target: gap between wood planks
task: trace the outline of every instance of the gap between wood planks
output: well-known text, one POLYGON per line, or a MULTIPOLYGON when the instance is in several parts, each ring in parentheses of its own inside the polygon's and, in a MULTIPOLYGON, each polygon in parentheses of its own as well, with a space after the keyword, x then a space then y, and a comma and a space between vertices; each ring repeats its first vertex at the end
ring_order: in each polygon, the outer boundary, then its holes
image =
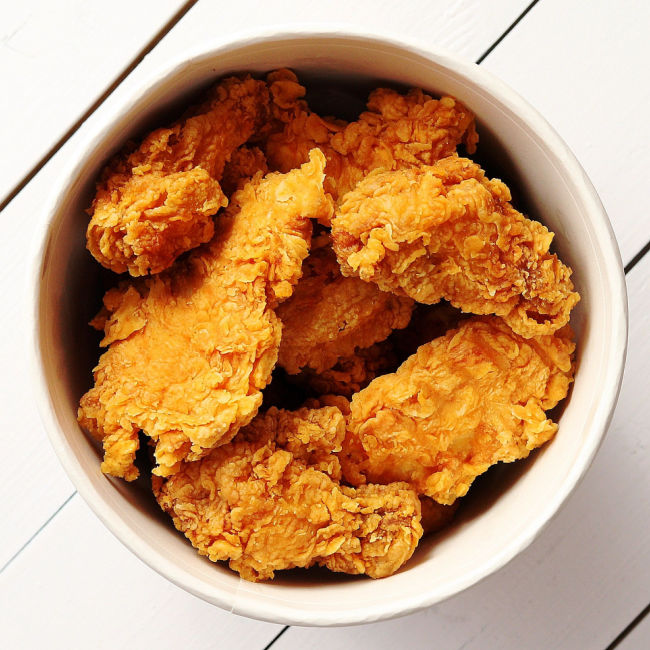
POLYGON ((614 650, 630 633, 633 629, 637 627, 640 622, 650 613, 650 602, 612 642, 611 644, 607 646, 606 650, 614 650))
MULTIPOLYGON (((199 0, 190 0, 181 7, 107 89, 52 147, 17 185, 0 205, 0 213, 64 145, 80 127, 105 101, 140 63, 175 26, 199 0)), ((480 65, 500 43, 510 34, 540 0, 533 0, 522 12, 475 62, 480 65)), ((76 489, 8 561, 0 570, 1 575, 7 568, 41 532, 63 509, 71 500, 76 493, 76 489)), ((629 634, 650 612, 650 602, 608 646, 605 650, 612 650, 622 642, 629 634)), ((625 274, 629 273, 636 265, 650 250, 650 240, 633 258, 625 267, 625 274)), ((269 650, 291 626, 285 626, 262 650, 269 650)))
POLYGON ((499 37, 476 61, 477 64, 481 64, 487 57, 508 35, 530 11, 537 4, 539 0, 533 0, 513 22, 508 27, 499 37))
POLYGON ((9 566, 23 551, 40 533, 63 509, 77 493, 76 489, 72 494, 69 495, 66 499, 46 520, 29 538, 0 569, 0 576, 9 566))
POLYGON ((188 0, 155 35, 106 90, 63 135, 36 164, 28 173, 10 192, 6 199, 0 203, 0 213, 19 194, 36 175, 53 157, 84 123, 105 101, 154 48, 164 37, 185 15, 199 0, 188 0))

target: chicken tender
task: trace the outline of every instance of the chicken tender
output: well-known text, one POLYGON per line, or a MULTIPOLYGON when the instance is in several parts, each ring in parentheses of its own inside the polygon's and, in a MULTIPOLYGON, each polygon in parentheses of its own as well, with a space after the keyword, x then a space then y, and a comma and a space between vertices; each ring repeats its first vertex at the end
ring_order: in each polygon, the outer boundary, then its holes
POLYGON ((480 167, 471 161, 453 155, 431 166, 390 172, 379 171, 369 174, 343 201, 332 224, 333 244, 344 275, 355 276, 377 284, 381 289, 410 297, 419 302, 433 304, 444 298, 467 313, 500 315, 520 335, 527 337, 551 333, 568 323, 571 309, 579 300, 570 278, 572 271, 548 250, 554 235, 540 223, 528 219, 512 207, 510 191, 500 180, 488 180, 480 167))
POLYGON ((265 150, 270 166, 281 171, 287 171, 305 160, 309 150, 317 146, 325 153, 327 160, 325 189, 337 200, 354 187, 369 171, 379 168, 393 170, 434 163, 438 159, 450 155, 460 143, 464 143, 469 153, 474 152, 478 138, 475 130, 473 114, 457 100, 447 96, 437 100, 418 89, 413 89, 404 95, 389 89, 381 88, 372 92, 367 103, 368 111, 362 113, 358 120, 349 124, 332 118, 322 118, 308 109, 305 103, 297 100, 305 92, 296 77, 284 70, 281 79, 269 78, 271 95, 291 98, 292 111, 286 111, 284 129, 269 135, 265 150), (281 91, 275 88, 275 84, 281 84, 281 91))
POLYGON ((274 578, 274 571, 318 564, 335 571, 380 578, 392 574, 410 558, 421 536, 420 503, 415 493, 402 484, 366 485, 357 489, 341 486, 339 461, 332 452, 339 450, 345 432, 344 417, 337 408, 328 407, 317 410, 302 409, 293 413, 272 408, 243 429, 234 441, 215 450, 200 462, 184 464, 179 472, 164 482, 158 478, 155 487, 156 497, 162 508, 172 516, 175 526, 187 536, 200 553, 213 561, 228 560, 229 566, 247 580, 256 581, 274 578))
POLYGON ((419 493, 447 505, 465 495, 474 479, 496 462, 509 462, 528 456, 530 451, 549 441, 558 427, 544 414, 566 396, 573 376, 572 354, 575 347, 567 330, 527 340, 514 333, 505 322, 495 316, 467 320, 457 329, 423 346, 393 374, 381 376, 352 398, 341 459, 345 478, 352 485, 404 481, 419 493))
POLYGON ((340 358, 352 356, 357 348, 366 348, 388 337, 394 328, 403 328, 408 324, 414 303, 410 298, 398 296, 380 290, 374 285, 355 278, 342 277, 335 255, 329 246, 329 240, 325 235, 325 243, 311 253, 304 266, 304 274, 297 286, 291 299, 280 306, 277 313, 283 323, 283 336, 280 348, 279 363, 289 374, 297 374, 301 369, 308 368, 320 373, 333 367, 340 358))
POLYGON ((119 156, 109 164, 102 174, 91 209, 92 216, 87 231, 87 246, 93 256, 104 266, 118 273, 127 271, 133 276, 157 273, 169 267, 180 254, 210 240, 214 232, 213 215, 228 202, 219 184, 226 163, 235 149, 247 141, 266 121, 270 110, 268 89, 265 83, 247 76, 241 79, 232 77, 221 82, 212 91, 207 101, 170 127, 158 129, 149 134, 135 151, 119 156))
POLYGON ((323 190, 325 157, 316 149, 304 166, 287 174, 271 174, 263 179, 259 175, 234 195, 226 214, 219 220, 218 232, 210 244, 192 253, 186 261, 155 277, 123 283, 105 295, 103 311, 93 324, 105 333, 102 345, 108 347, 94 371, 95 385, 82 397, 79 414, 80 423, 103 441, 105 453, 102 471, 132 481, 139 474, 133 462, 138 445, 138 433, 140 429, 155 442, 156 474, 166 476, 178 470, 182 461, 198 460, 216 446, 228 442, 256 413, 262 401, 261 389, 268 383, 277 358, 281 335, 281 323, 273 311, 278 302, 289 297, 301 274, 301 262, 307 256, 312 227, 310 219, 330 214, 333 206, 323 190))
POLYGON ((456 151, 473 155, 478 141, 473 112, 451 96, 435 99, 418 88, 405 92, 379 87, 366 97, 357 87, 315 81, 308 93, 291 70, 279 69, 258 80, 247 74, 219 80, 199 105, 190 106, 176 122, 126 146, 102 171, 90 211, 86 247, 102 266, 126 276, 104 295, 102 310, 90 324, 103 332, 103 351, 93 372, 93 385, 79 401, 78 423, 103 444, 102 472, 133 482, 142 470, 138 448, 146 440, 154 498, 200 554, 213 562, 225 562, 246 581, 273 580, 276 571, 319 566, 336 572, 380 578, 394 574, 410 560, 421 538, 448 527, 474 480, 496 463, 521 460, 556 435, 551 409, 567 396, 574 376, 574 349, 568 317, 580 298, 571 281, 572 270, 549 252, 554 233, 512 208, 509 188, 456 151), (311 111, 310 103, 347 118, 323 117, 311 111))

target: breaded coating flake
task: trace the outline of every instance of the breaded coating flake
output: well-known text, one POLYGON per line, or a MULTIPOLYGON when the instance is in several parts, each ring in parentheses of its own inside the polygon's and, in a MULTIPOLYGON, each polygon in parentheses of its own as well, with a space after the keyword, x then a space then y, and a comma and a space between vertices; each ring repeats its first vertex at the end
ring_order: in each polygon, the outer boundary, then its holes
POLYGON ((341 486, 338 482, 340 471, 338 459, 332 452, 339 450, 345 432, 344 417, 337 408, 327 407, 317 410, 302 409, 294 413, 272 409, 257 418, 232 442, 216 449, 199 462, 184 464, 179 472, 164 482, 159 479, 155 488, 158 502, 173 518, 175 526, 187 536, 200 553, 213 561, 224 560, 246 580, 256 581, 274 578, 274 571, 318 564, 335 571, 379 578, 392 574, 410 558, 421 536, 420 503, 415 493, 401 483, 383 486, 367 485, 357 489, 341 486))
POLYGON ((550 333, 568 324, 571 309, 579 300, 570 278, 572 271, 548 250, 554 235, 539 222, 527 219, 510 205, 511 193, 501 181, 487 179, 481 168, 470 160, 453 155, 431 166, 391 172, 372 172, 351 192, 347 194, 332 224, 333 244, 344 274, 375 283, 383 290, 409 296, 419 302, 433 304, 444 298, 464 312, 501 315, 514 331, 526 337, 550 333))
POLYGON ((345 479, 353 485, 376 482, 404 481, 420 494, 431 497, 442 504, 450 504, 466 494, 474 478, 498 462, 509 462, 522 458, 552 438, 558 427, 544 414, 566 396, 573 376, 572 354, 575 347, 568 330, 527 340, 516 334, 498 317, 483 317, 466 321, 457 329, 423 346, 394 373, 378 377, 365 389, 353 396, 341 460, 345 479))
POLYGON ((332 213, 331 201, 323 192, 324 157, 317 149, 302 167, 286 174, 271 174, 262 179, 260 175, 235 194, 226 214, 218 220, 219 230, 210 244, 193 252, 185 262, 153 278, 125 282, 105 295, 104 310, 93 324, 104 331, 103 346, 108 346, 94 371, 95 385, 81 398, 79 421, 104 442, 105 457, 102 471, 131 480, 139 474, 133 463, 140 429, 155 442, 156 474, 165 476, 177 471, 182 461, 198 460, 218 445, 229 441, 257 412, 277 358, 282 325, 273 312, 279 301, 289 297, 301 274, 302 260, 307 256, 312 225, 309 219, 332 213))

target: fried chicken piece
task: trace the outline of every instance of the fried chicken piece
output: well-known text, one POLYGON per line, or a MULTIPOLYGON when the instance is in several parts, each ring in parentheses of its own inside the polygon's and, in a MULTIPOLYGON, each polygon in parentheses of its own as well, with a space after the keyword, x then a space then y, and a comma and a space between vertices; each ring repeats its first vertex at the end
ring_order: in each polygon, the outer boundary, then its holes
POLYGON ((284 102, 292 108, 285 114, 286 124, 282 131, 273 133, 267 139, 265 150, 270 167, 285 172, 301 163, 313 147, 319 147, 327 157, 325 189, 337 200, 354 187, 369 171, 379 168, 393 170, 428 164, 451 154, 461 142, 465 144, 468 152, 473 154, 478 138, 475 129, 473 114, 457 100, 447 96, 437 100, 418 89, 412 89, 405 96, 391 89, 380 88, 370 94, 367 104, 368 111, 362 113, 357 121, 348 124, 331 118, 322 118, 308 109, 305 103, 298 100, 305 93, 294 74, 284 70, 280 79, 269 76, 272 104, 277 96, 287 98, 284 102), (281 84, 281 91, 276 88, 276 84, 281 84))
POLYGON ((346 278, 342 275, 326 234, 323 243, 313 250, 304 265, 304 274, 297 286, 291 299, 280 306, 277 313, 283 323, 283 333, 278 362, 289 374, 297 374, 301 369, 308 368, 320 373, 333 367, 340 358, 352 356, 357 348, 366 348, 377 342, 384 340, 395 328, 403 328, 408 324, 414 303, 411 299, 381 291, 374 285, 355 278, 346 278))
POLYGON ((200 462, 184 464, 179 472, 163 483, 159 478, 154 487, 159 505, 172 516, 176 528, 184 533, 201 554, 213 561, 229 560, 229 566, 247 580, 256 581, 274 578, 274 571, 317 564, 335 571, 380 578, 392 574, 410 558, 422 534, 419 500, 413 491, 398 483, 385 486, 367 485, 357 489, 341 486, 339 461, 332 452, 339 449, 345 432, 344 417, 337 408, 327 407, 317 410, 302 409, 293 413, 272 408, 264 415, 259 416, 230 443, 215 450, 200 462))
POLYGON ((572 271, 549 251, 553 235, 541 223, 527 219, 510 205, 510 191, 500 180, 488 180, 481 168, 470 160, 453 155, 431 166, 397 171, 371 173, 351 192, 347 194, 332 223, 333 244, 344 275, 361 277, 385 290, 408 296, 422 303, 433 304, 444 298, 468 313, 501 315, 515 332, 527 337, 551 333, 568 323, 571 309, 579 300, 570 278, 572 271))
POLYGON ((229 196, 235 191, 240 188, 258 172, 260 172, 265 175, 268 171, 266 159, 262 151, 257 147, 242 146, 234 151, 229 161, 226 163, 221 180, 221 186, 226 195, 229 196))
POLYGON ((314 393, 318 395, 330 394, 350 397, 355 393, 364 388, 377 376, 395 368, 397 364, 397 357, 391 344, 387 340, 375 344, 367 348, 357 349, 353 354, 339 358, 334 366, 319 373, 307 367, 297 375, 290 376, 299 384, 305 385, 314 393))
POLYGON ((568 330, 527 340, 516 334, 498 317, 483 317, 466 321, 457 329, 423 346, 393 374, 381 376, 353 397, 341 459, 345 478, 351 485, 404 481, 420 494, 431 497, 441 504, 450 504, 466 494, 474 478, 498 462, 510 462, 526 456, 553 436, 558 426, 544 415, 566 396, 573 376, 572 354, 575 349, 568 330))
POLYGON ((454 517, 461 500, 457 500, 451 505, 442 505, 428 497, 420 497, 421 511, 421 522, 423 529, 423 536, 427 536, 438 532, 449 525, 454 517))
POLYGON ((210 240, 214 232, 213 214, 228 203, 219 184, 226 163, 235 149, 247 141, 266 121, 270 109, 268 89, 265 83, 247 76, 241 79, 233 77, 220 82, 211 92, 208 100, 170 127, 158 129, 149 134, 135 151, 123 154, 112 161, 102 174, 91 209, 92 215, 87 231, 87 246, 93 256, 104 266, 118 273, 127 271, 133 276, 157 273, 169 267, 180 254, 210 240))
POLYGON ((139 474, 133 463, 140 429, 155 442, 156 474, 164 476, 177 471, 182 460, 198 460, 213 447, 230 441, 240 427, 249 423, 262 402, 261 390, 268 382, 277 359, 282 327, 273 310, 279 302, 290 295, 300 276, 302 260, 307 256, 312 227, 310 219, 332 212, 331 200, 323 192, 325 158, 315 149, 306 165, 285 175, 258 176, 235 194, 225 215, 218 221, 218 232, 210 244, 191 253, 187 260, 152 278, 124 282, 104 296, 104 310, 93 324, 105 333, 102 345, 108 347, 94 371, 95 385, 80 399, 79 422, 104 442, 105 458, 101 469, 106 473, 132 480, 139 474))
POLYGON ((306 368, 296 375, 287 376, 287 379, 319 396, 330 394, 350 397, 367 386, 376 377, 387 372, 393 372, 403 360, 415 353, 420 346, 444 334, 449 330, 456 327, 467 316, 446 302, 442 302, 435 305, 416 304, 409 323, 404 329, 395 329, 388 338, 367 348, 357 348, 352 355, 340 357, 333 367, 319 373, 310 368, 306 368))

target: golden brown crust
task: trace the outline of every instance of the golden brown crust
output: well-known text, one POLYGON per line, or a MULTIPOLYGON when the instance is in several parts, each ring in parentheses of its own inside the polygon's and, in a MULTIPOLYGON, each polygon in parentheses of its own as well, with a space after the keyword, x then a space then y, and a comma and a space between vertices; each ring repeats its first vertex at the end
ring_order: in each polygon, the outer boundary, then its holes
POLYGON ((404 327, 408 324, 413 306, 413 300, 379 290, 376 285, 364 282, 356 278, 346 278, 342 276, 335 256, 327 242, 312 252, 304 266, 304 274, 297 286, 293 296, 278 308, 278 315, 283 323, 283 335, 279 356, 279 364, 290 374, 296 374, 307 367, 319 374, 335 366, 341 358, 353 356, 357 349, 366 348, 388 337, 394 329, 404 327))
POLYGON ((106 292, 103 308, 90 324, 103 331, 106 350, 94 371, 95 385, 80 399, 79 422, 104 443, 103 472, 133 481, 139 474, 134 462, 141 432, 149 438, 155 462, 151 484, 158 503, 201 554, 213 561, 225 561, 247 581, 271 579, 277 570, 320 565, 336 571, 379 578, 394 573, 411 557, 423 533, 431 534, 447 526, 475 478, 493 464, 522 458, 554 436, 557 426, 545 414, 567 395, 574 371, 569 312, 579 298, 570 280, 571 270, 548 252, 553 233, 511 208, 509 188, 455 153, 459 144, 472 154, 477 142, 473 113, 452 97, 433 98, 420 91, 374 90, 360 118, 350 123, 312 113, 294 73, 283 68, 258 81, 249 76, 223 80, 169 128, 158 129, 114 159, 100 177, 87 234, 88 249, 107 268, 137 276, 106 292), (501 315, 466 319, 464 312, 501 315), (213 217, 230 199, 229 207, 215 223, 213 217), (312 219, 320 222, 312 239, 312 219))
POLYGON ((208 241, 214 232, 213 215, 227 203, 219 183, 226 163, 235 149, 247 141, 266 121, 269 109, 269 96, 266 84, 248 76, 242 79, 230 78, 219 83, 211 92, 208 100, 170 127, 155 130, 146 137, 135 151, 121 155, 112 161, 102 174, 91 209, 92 215, 87 231, 87 246, 94 257, 103 265, 118 273, 126 271, 135 276, 157 273, 169 267, 180 254, 208 241))
MULTIPOLYGON (((305 93, 295 77, 291 78, 285 75, 282 80, 282 95, 290 97, 294 100, 283 129, 270 135, 265 150, 271 168, 285 171, 301 163, 311 148, 319 147, 327 157, 325 189, 337 200, 354 187, 369 171, 379 168, 391 170, 432 163, 452 153, 462 141, 466 144, 468 152, 474 152, 478 138, 474 126, 474 116, 464 105, 450 97, 435 99, 415 88, 404 95, 392 90, 379 88, 370 94, 368 108, 356 121, 349 124, 329 118, 323 118, 310 111, 304 102, 294 101, 305 93)), ((274 90, 274 82, 272 78, 270 88, 272 96, 281 94, 274 90)))
POLYGON ((224 560, 245 579, 255 581, 273 578, 276 570, 320 564, 334 571, 356 574, 363 573, 376 578, 390 575, 410 558, 422 533, 420 522, 420 502, 414 493, 402 484, 383 486, 368 485, 356 489, 339 486, 340 466, 333 452, 339 450, 345 432, 343 415, 335 406, 316 410, 302 409, 294 413, 272 409, 242 430, 236 440, 215 450, 201 461, 183 465, 179 472, 156 488, 156 497, 161 507, 171 515, 177 528, 183 531, 200 553, 213 561, 224 560))
POLYGON ((324 157, 316 150, 307 164, 285 175, 277 174, 257 178, 235 194, 226 214, 219 221, 219 232, 209 245, 193 252, 185 262, 152 278, 125 282, 105 295, 105 309, 94 324, 105 329, 102 345, 109 346, 94 371, 95 386, 82 397, 78 416, 82 425, 104 440, 105 458, 102 468, 104 472, 131 480, 138 476, 133 461, 137 447, 137 433, 140 429, 156 442, 156 473, 165 476, 177 470, 183 460, 198 460, 213 447, 228 441, 255 415, 262 401, 261 389, 267 384, 277 359, 282 326, 272 310, 290 295, 301 274, 301 263, 308 253, 312 218, 331 213, 331 203, 322 190, 324 157))
POLYGON ((487 179, 480 167, 471 161, 453 155, 431 166, 390 172, 379 171, 371 173, 351 192, 347 194, 332 224, 333 244, 344 274, 375 283, 383 290, 409 296, 419 302, 434 304, 444 297, 461 310, 477 314, 496 314, 503 317, 517 333, 527 337, 554 332, 568 322, 571 310, 579 299, 570 279, 572 271, 548 251, 553 235, 540 223, 526 218, 511 206, 509 189, 500 181, 487 179))
POLYGON ((558 427, 544 414, 566 396, 573 376, 572 354, 575 347, 568 331, 527 340, 516 334, 498 317, 483 317, 466 321, 457 329, 423 346, 394 373, 377 378, 367 388, 353 396, 341 460, 345 479, 354 485, 372 482, 405 481, 420 494, 429 496, 443 504, 451 504, 466 493, 475 477, 497 462, 510 462, 526 456, 553 436, 558 427))

